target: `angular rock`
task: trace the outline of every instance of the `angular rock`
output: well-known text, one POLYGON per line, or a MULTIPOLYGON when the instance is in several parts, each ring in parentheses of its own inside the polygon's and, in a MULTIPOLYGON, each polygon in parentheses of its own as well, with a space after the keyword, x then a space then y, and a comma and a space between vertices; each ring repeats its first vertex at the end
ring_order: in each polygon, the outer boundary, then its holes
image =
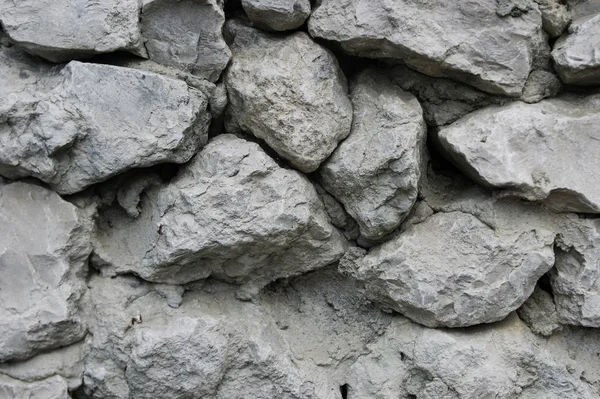
POLYGON ((517 312, 522 321, 535 333, 544 336, 550 336, 557 331, 561 330, 562 328, 555 304, 551 295, 537 286, 531 296, 517 312))
POLYGON ((554 46, 552 53, 556 71, 563 82, 576 85, 600 85, 600 38, 600 11, 593 16, 576 21, 570 26, 567 34, 558 39, 554 46))
POLYGON ((233 60, 226 73, 225 80, 228 92, 230 125, 250 132, 263 140, 281 156, 303 172, 313 172, 333 151, 339 142, 349 134, 352 118, 352 106, 347 95, 346 81, 333 54, 328 50, 312 41, 306 33, 298 32, 286 37, 271 36, 233 22, 229 27, 232 41, 233 60))
POLYGON ((0 237, 0 309, 0 362, 15 359, 26 359, 41 351, 68 345, 82 339, 86 331, 86 326, 79 308, 85 285, 84 278, 88 257, 91 251, 90 242, 91 222, 85 214, 73 205, 63 200, 55 193, 39 186, 23 183, 0 185, 0 222, 3 232, 0 237))
POLYGON ((507 1, 488 0, 468 3, 445 0, 425 4, 421 1, 409 0, 369 3, 357 0, 323 0, 313 11, 308 24, 309 31, 312 36, 340 43, 345 52, 364 57, 402 60, 408 66, 431 76, 447 77, 467 83, 490 93, 519 97, 537 56, 547 46, 542 28, 541 14, 536 5, 530 1, 520 5, 507 1))
POLYGON ((562 226, 556 248, 556 264, 551 273, 551 285, 555 304, 562 323, 578 325, 589 327, 600 327, 600 221, 593 219, 581 219, 575 215, 568 215, 562 226))
POLYGON ((480 183, 497 188, 506 189, 509 194, 536 201, 543 201, 553 208, 562 211, 600 213, 600 183, 594 161, 600 145, 596 127, 600 121, 600 94, 586 97, 570 96, 544 100, 536 104, 513 103, 498 107, 490 107, 475 112, 440 130, 439 140, 444 150, 463 171, 480 183))
POLYGON ((444 78, 434 78, 415 71, 402 65, 386 67, 385 72, 393 82, 402 89, 410 92, 418 98, 423 110, 425 120, 429 126, 437 127, 449 124, 469 113, 492 104, 500 104, 506 102, 506 98, 491 95, 459 82, 444 78))
POLYGON ((95 243, 96 263, 108 273, 133 272, 149 281, 179 284, 206 278, 211 275, 245 285, 251 291, 279 278, 291 276, 322 267, 338 260, 345 250, 345 241, 337 230, 331 225, 318 196, 309 181, 297 172, 281 168, 256 145, 230 135, 219 135, 184 168, 169 185, 149 189, 144 195, 141 205, 142 211, 137 220, 126 216, 118 209, 109 209, 104 215, 95 243))
POLYGON ((550 37, 557 37, 561 35, 571 21, 571 16, 566 4, 560 0, 534 0, 538 5, 542 14, 542 23, 544 30, 548 33, 550 37))
POLYGON ((545 98, 556 96, 562 88, 562 83, 553 73, 542 70, 536 70, 531 73, 523 90, 521 100, 528 103, 536 103, 545 98))
POLYGON ((229 61, 231 53, 223 38, 222 31, 225 20, 222 0, 185 0, 181 1, 163 0, 143 0, 140 21, 141 34, 150 59, 161 64, 177 67, 212 82, 216 82, 229 61))
POLYGON ((17 75, 24 79, 6 80, 9 84, 0 91, 11 95, 0 97, 0 175, 13 179, 29 176, 39 178, 61 194, 71 194, 132 168, 149 166, 163 162, 186 163, 206 141, 210 116, 206 109, 208 102, 204 95, 190 88, 183 82, 136 70, 105 65, 72 62, 62 69, 46 69, 35 76, 36 70, 22 71, 23 61, 4 56, 0 63, 0 76, 10 78, 17 75))
POLYGON ((535 231, 519 233, 494 229, 471 214, 460 212, 442 212, 433 215, 423 222, 410 227, 396 238, 372 249, 363 259, 357 258, 353 250, 342 259, 342 266, 365 284, 365 294, 372 300, 399 312, 417 322, 430 327, 462 327, 501 320, 517 308, 531 295, 538 279, 553 266, 554 258, 552 248, 554 234, 550 231, 535 231))
POLYGON ((0 22, 4 31, 11 39, 29 52, 55 62, 65 62, 74 59, 88 57, 98 54, 124 50, 143 55, 144 51, 141 43, 138 25, 139 9, 138 2, 134 0, 106 0, 95 2, 84 0, 21 0, 17 2, 10 0, 1 0, 0 5, 0 22))
POLYGON ((6 376, 0 375, 0 397, 5 398, 24 398, 47 399, 60 399, 69 398, 67 382, 59 376, 55 376, 31 382, 23 382, 6 376))
POLYGON ((358 75, 351 85, 351 97, 354 108, 354 115, 351 133, 338 147, 331 156, 322 166, 319 173, 323 186, 343 204, 346 210, 359 224, 361 233, 366 238, 372 240, 380 239, 397 228, 413 206, 418 193, 426 134, 426 127, 419 103, 415 97, 393 85, 385 75, 374 70, 366 70, 358 75))
POLYGON ((309 0, 242 0, 242 5, 246 14, 251 21, 258 26, 276 31, 282 31, 295 29, 303 25, 310 14, 311 10, 311 5, 309 0))
POLYGON ((586 18, 590 16, 600 12, 600 0, 566 0, 567 4, 572 15, 572 18, 574 22, 581 18, 586 18))

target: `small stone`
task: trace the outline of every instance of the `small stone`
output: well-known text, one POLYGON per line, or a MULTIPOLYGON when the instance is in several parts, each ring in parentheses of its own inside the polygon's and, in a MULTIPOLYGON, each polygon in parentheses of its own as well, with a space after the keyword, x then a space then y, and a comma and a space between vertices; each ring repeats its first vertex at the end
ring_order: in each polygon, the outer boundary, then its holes
POLYGON ((259 27, 277 31, 282 31, 295 29, 303 25, 310 14, 311 10, 311 5, 309 0, 242 0, 242 5, 248 17, 253 23, 259 27))

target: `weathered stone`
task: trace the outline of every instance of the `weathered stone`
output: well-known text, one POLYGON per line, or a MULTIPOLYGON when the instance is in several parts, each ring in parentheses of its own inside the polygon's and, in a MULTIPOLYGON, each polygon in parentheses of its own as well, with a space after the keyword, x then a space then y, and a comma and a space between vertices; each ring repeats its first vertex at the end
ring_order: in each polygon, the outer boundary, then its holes
POLYGON ((31 382, 23 382, 6 376, 0 375, 0 397, 5 398, 24 398, 47 399, 62 399, 69 398, 67 382, 59 376, 55 376, 31 382))
POLYGON ((544 100, 536 104, 513 103, 498 107, 490 107, 475 112, 440 130, 439 139, 444 149, 457 165, 475 180, 492 187, 507 189, 507 193, 531 200, 543 201, 553 208, 563 211, 586 212, 600 212, 600 183, 594 160, 600 148, 596 127, 600 121, 600 94, 585 97, 571 96, 544 100))
POLYGON ((415 321, 430 327, 461 327, 500 320, 519 307, 531 294, 538 279, 552 267, 554 259, 552 248, 554 234, 550 231, 533 231, 520 234, 494 229, 473 215, 461 212, 442 212, 429 217, 423 222, 410 227, 396 238, 372 250, 362 259, 351 259, 347 254, 342 261, 342 266, 364 283, 366 295, 372 300, 401 313, 415 321))
POLYGON ((85 290, 84 275, 88 257, 91 251, 89 243, 91 224, 81 210, 61 199, 56 193, 38 186, 24 183, 0 184, 0 223, 3 229, 0 238, 0 316, 0 362, 15 359, 25 359, 41 351, 59 347, 81 340, 87 330, 79 309, 81 298, 85 290))
POLYGON ((258 26, 276 31, 282 31, 295 29, 302 26, 310 14, 311 10, 311 5, 309 0, 242 0, 242 5, 249 19, 258 26))
POLYGON ((571 16, 565 3, 561 0, 534 0, 538 5, 542 14, 542 23, 544 30, 548 33, 550 37, 557 37, 561 35, 571 21, 571 16))
POLYGON ((559 331, 562 327, 556 307, 551 295, 537 286, 531 296, 517 312, 522 321, 535 333, 544 336, 551 336, 554 332, 559 331))
POLYGON ((140 22, 141 34, 150 59, 161 64, 175 66, 207 80, 216 82, 229 61, 231 53, 223 38, 222 31, 225 20, 222 0, 185 0, 181 1, 165 0, 143 0, 140 22))
POLYGON ((10 0, 1 0, 0 5, 0 19, 3 29, 10 38, 29 52, 55 62, 63 62, 78 58, 88 57, 95 54, 126 50, 143 56, 144 52, 140 39, 138 24, 139 6, 136 0, 105 0, 96 2, 87 0, 21 0, 17 2, 10 0))
POLYGON ((556 250, 556 264, 551 273, 551 282, 554 299, 561 322, 590 327, 600 327, 600 221, 593 219, 581 219, 575 215, 568 215, 561 228, 556 250))
POLYGON ((581 18, 586 18, 600 12, 600 0, 566 0, 567 3, 572 16, 573 21, 576 21, 581 18))
POLYGON ((474 329, 430 329, 400 320, 392 324, 378 340, 369 345, 370 354, 362 357, 351 366, 351 370, 346 380, 349 386, 348 398, 415 398, 433 399, 528 398, 569 399, 596 398, 598 394, 597 351, 585 351, 583 347, 592 348, 600 342, 598 335, 591 331, 579 330, 547 340, 534 336, 516 316, 512 315, 503 322, 474 329))
POLYGON ((540 101, 545 98, 556 96, 562 88, 562 83, 553 73, 542 70, 536 70, 531 73, 523 90, 521 100, 528 103, 535 103, 540 101))
POLYGON ((397 59, 414 69, 432 76, 445 76, 464 82, 491 93, 519 96, 528 77, 537 56, 547 44, 544 37, 540 12, 534 3, 527 2, 523 8, 508 1, 500 2, 489 0, 474 2, 459 2, 448 0, 427 3, 415 0, 407 0, 392 2, 370 2, 358 0, 323 0, 313 11, 308 24, 309 31, 312 36, 338 42, 349 53, 363 57, 397 59))
POLYGON ((320 175, 323 186, 343 204, 347 212, 358 222, 362 234, 366 239, 375 240, 380 239, 397 228, 413 206, 418 193, 426 134, 426 128, 419 103, 415 97, 392 84, 386 76, 374 70, 366 70, 356 77, 351 86, 351 97, 354 108, 354 117, 350 135, 342 142, 320 169, 320 175))
POLYGON ((341 257, 345 249, 345 241, 337 230, 331 225, 318 196, 308 180, 296 172, 281 168, 256 145, 230 135, 219 135, 188 164, 170 184, 163 187, 154 187, 144 193, 141 205, 142 211, 137 219, 128 218, 118 209, 109 209, 104 215, 102 225, 96 238, 97 265, 109 273, 133 272, 149 281, 179 284, 205 278, 212 275, 246 285, 250 291, 260 287, 277 278, 292 276, 330 264, 341 257))
POLYGON ((330 218, 333 225, 342 230, 345 237, 349 240, 355 240, 359 237, 360 233, 359 227, 357 223, 346 211, 340 202, 338 201, 319 184, 315 182, 314 186, 322 201, 326 212, 330 218))
POLYGON ((9 57, 5 56, 0 61, 0 75, 9 84, 0 89, 0 161, 0 174, 11 179, 32 176, 49 183, 57 192, 71 194, 132 168, 149 166, 162 162, 186 162, 206 141, 210 116, 206 109, 209 101, 199 92, 189 88, 184 82, 137 70, 97 64, 86 64, 74 61, 62 69, 47 69, 37 75, 31 68, 22 70, 23 62, 9 57), (17 74, 24 79, 8 80, 17 74))
POLYGON ((558 39, 551 54, 554 61, 556 70, 560 78, 566 83, 578 85, 600 85, 600 11, 593 16, 576 21, 570 26, 567 34, 558 39))
POLYGON ((234 22, 229 25, 234 56, 225 76, 229 99, 229 124, 247 131, 262 139, 279 154, 303 172, 313 172, 333 151, 339 142, 349 134, 352 118, 352 106, 347 95, 346 81, 332 53, 314 42, 305 33, 299 32, 286 37, 272 36, 234 22))

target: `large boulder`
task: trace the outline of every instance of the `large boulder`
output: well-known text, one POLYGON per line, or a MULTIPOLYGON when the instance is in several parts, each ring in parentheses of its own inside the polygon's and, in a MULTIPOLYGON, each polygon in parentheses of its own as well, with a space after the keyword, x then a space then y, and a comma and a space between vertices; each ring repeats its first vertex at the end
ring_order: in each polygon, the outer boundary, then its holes
POLYGON ((0 236, 0 329, 0 362, 15 359, 25 359, 39 352, 68 345, 82 339, 87 330, 80 307, 81 298, 85 291, 85 276, 88 258, 91 251, 90 240, 91 222, 84 212, 62 199, 54 192, 35 185, 23 183, 0 185, 0 222, 2 229, 0 236))
POLYGON ((222 31, 225 20, 222 0, 143 0, 140 18, 140 27, 144 45, 150 59, 161 64, 177 67, 205 79, 216 82, 229 61, 231 53, 223 38, 222 31))
POLYGON ((87 57, 97 54, 124 50, 143 55, 144 51, 142 46, 138 24, 139 14, 138 0, 105 0, 101 1, 79 0, 21 0, 17 2, 10 0, 0 0, 0 22, 5 33, 14 41, 31 53, 55 62, 63 62, 78 58, 87 57))
POLYGON ((281 168, 256 144, 228 135, 219 135, 166 186, 154 186, 146 191, 141 203, 142 212, 135 220, 118 209, 109 209, 101 219, 101 227, 96 238, 95 250, 98 266, 111 273, 133 272, 149 281, 179 284, 205 278, 211 275, 245 285, 249 289, 260 288, 275 279, 295 275, 327 265, 339 259, 345 250, 345 241, 341 235, 330 223, 317 193, 308 180, 297 172, 281 168))
POLYGON ((497 107, 493 106, 474 112, 439 131, 439 140, 444 150, 461 169, 480 183, 497 188, 506 189, 508 193, 530 200, 543 201, 556 210, 600 213, 600 182, 595 159, 600 147, 597 126, 600 122, 600 94, 584 97, 575 95, 545 100, 536 104, 527 104, 516 102, 497 107))
POLYGON ((39 178, 61 194, 71 194, 132 168, 149 166, 163 162, 185 163, 206 142, 210 115, 207 110, 208 100, 200 92, 190 88, 184 82, 133 69, 73 61, 63 68, 45 69, 35 68, 3 51, 0 55, 0 76, 7 84, 0 87, 0 174, 12 179, 28 176, 39 178))
POLYGON ((313 41, 306 33, 299 32, 283 37, 269 35, 234 22, 229 25, 232 42, 233 60, 224 77, 228 91, 230 125, 246 130, 263 140, 280 155, 288 160, 297 168, 304 172, 313 172, 333 151, 339 142, 349 134, 352 118, 352 106, 348 98, 345 78, 331 52, 313 41))
POLYGON ((393 84, 385 75, 374 70, 365 70, 356 77, 351 86, 351 98, 354 108, 354 116, 351 132, 347 139, 342 142, 327 161, 323 164, 319 172, 324 188, 337 198, 344 206, 348 213, 357 220, 362 235, 369 240, 377 240, 396 229, 411 209, 417 197, 425 148, 426 127, 421 108, 416 98, 393 84))
POLYGON ((522 2, 487 0, 474 2, 446 0, 425 3, 419 0, 406 0, 391 2, 373 2, 361 0, 323 0, 313 11, 308 24, 309 31, 312 36, 340 43, 343 49, 352 54, 364 57, 394 59, 401 61, 412 68, 429 75, 449 77, 472 85, 488 92, 518 97, 539 56, 548 48, 542 28, 541 12, 533 2, 522 2))
POLYGON ((311 10, 311 4, 309 0, 242 0, 242 5, 246 14, 251 21, 258 26, 267 29, 277 31, 282 31, 295 29, 303 25, 310 14, 311 10))
POLYGON ((554 46, 552 53, 556 71, 562 80, 566 83, 578 85, 600 85, 600 12, 592 16, 575 21, 569 28, 568 34, 564 35, 558 39, 554 46))

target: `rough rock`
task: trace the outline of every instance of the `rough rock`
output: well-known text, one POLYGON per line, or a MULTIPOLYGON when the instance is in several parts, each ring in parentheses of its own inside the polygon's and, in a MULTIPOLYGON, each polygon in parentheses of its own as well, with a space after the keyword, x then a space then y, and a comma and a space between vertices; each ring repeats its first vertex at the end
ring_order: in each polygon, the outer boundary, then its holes
POLYGON ((545 98, 556 96, 562 89, 562 83, 553 73, 542 70, 536 70, 531 73, 524 88, 521 96, 521 100, 528 103, 536 103, 545 98))
POLYGON ((526 2, 521 6, 510 1, 489 0, 465 3, 448 0, 427 3, 415 0, 406 0, 394 2, 368 2, 357 0, 323 0, 313 11, 308 24, 309 31, 312 36, 340 43, 344 50, 355 55, 372 58, 396 59, 419 71, 432 76, 453 78, 492 93, 519 97, 537 56, 547 46, 542 28, 541 12, 533 2, 526 2))
POLYGON ((242 6, 249 19, 257 26, 277 31, 282 31, 296 29, 303 25, 310 14, 311 10, 310 0, 242 0, 242 6))
POLYGON ((508 194, 519 196, 529 200, 542 201, 557 210, 579 212, 600 212, 600 183, 594 160, 599 149, 596 125, 599 121, 600 94, 585 97, 573 95, 544 100, 536 104, 513 103, 497 107, 493 106, 475 112, 444 128, 439 131, 439 140, 445 151, 460 168, 475 180, 488 186, 506 189, 508 194))
POLYGON ((246 285, 250 292, 278 278, 291 276, 328 265, 341 257, 345 249, 345 241, 340 234, 330 223, 317 194, 307 179, 296 172, 281 168, 255 144, 229 135, 219 135, 183 169, 169 185, 149 189, 142 199, 140 215, 136 220, 124 215, 120 209, 109 209, 104 215, 95 243, 96 263, 107 273, 122 273, 133 272, 149 281, 178 284, 206 278, 211 275, 246 285))
POLYGON ((222 31, 225 20, 222 0, 185 0, 181 1, 163 0, 143 0, 140 21, 141 34, 150 59, 161 64, 175 66, 212 82, 216 82, 227 65, 231 56, 231 53, 223 38, 222 31))
POLYGON ((517 234, 492 228, 473 215, 461 212, 442 212, 429 217, 423 222, 410 227, 396 238, 372 249, 363 259, 352 259, 353 254, 342 259, 342 268, 352 269, 352 274, 364 282, 366 295, 374 301, 399 312, 417 322, 430 327, 461 327, 500 320, 516 309, 531 295, 538 279, 553 266, 554 258, 552 248, 554 234, 550 231, 527 231, 517 234))
POLYGON ((500 104, 507 101, 505 98, 491 95, 461 83, 445 78, 434 78, 415 71, 402 65, 388 66, 384 71, 394 83, 401 88, 410 92, 418 98, 423 110, 425 120, 429 126, 436 127, 449 124, 471 112, 492 104, 500 104))
POLYGON ((385 75, 374 70, 365 70, 356 77, 351 86, 351 98, 354 108, 354 116, 350 135, 338 147, 320 169, 319 173, 323 186, 343 204, 346 210, 359 224, 361 233, 366 238, 372 240, 380 239, 397 228, 411 209, 417 197, 425 147, 426 127, 418 100, 412 95, 393 85, 385 75))
POLYGON ((73 62, 61 69, 47 69, 38 74, 18 59, 3 52, 0 61, 0 75, 9 84, 0 88, 0 173, 11 179, 32 176, 41 179, 61 194, 71 194, 132 168, 149 166, 163 162, 185 163, 206 141, 210 116, 206 109, 209 101, 198 91, 191 89, 183 82, 136 70, 105 65, 73 62), (15 75, 20 77, 10 81, 15 75))
POLYGON ((600 12, 600 0, 566 0, 569 9, 572 15, 573 22, 581 18, 586 18, 590 16, 600 12))
POLYGON ((555 304, 562 323, 580 325, 590 327, 600 327, 600 221, 593 219, 586 219, 573 215, 568 215, 562 226, 556 249, 556 264, 551 273, 551 285, 555 304))
POLYGON ((553 38, 561 35, 569 24, 571 20, 571 16, 567 6, 562 0, 534 0, 538 5, 542 14, 542 24, 545 31, 553 38))
POLYGON ((400 320, 394 322, 381 338, 369 345, 370 354, 361 358, 352 365, 348 378, 348 398, 420 398, 431 399, 528 398, 568 399, 593 398, 598 396, 598 375, 595 369, 598 363, 596 351, 584 351, 583 347, 593 347, 599 343, 598 335, 591 331, 579 330, 547 340, 534 336, 516 316, 512 315, 507 320, 493 325, 470 329, 451 330, 445 329, 429 329, 400 320))
POLYGON ((55 62, 65 62, 73 59, 87 57, 97 54, 124 50, 143 55, 144 51, 141 43, 138 25, 139 6, 136 0, 104 0, 96 3, 86 0, 22 0, 17 2, 10 0, 1 0, 0 5, 0 22, 4 31, 11 39, 29 52, 55 62))
POLYGON ((229 99, 229 124, 250 132, 264 141, 281 156, 291 162, 295 167, 304 172, 313 172, 333 151, 339 142, 349 134, 352 118, 352 106, 347 95, 346 81, 333 54, 328 50, 312 41, 306 33, 299 32, 283 37, 269 35, 233 22, 229 26, 234 56, 225 76, 229 99))
POLYGON ((531 296, 517 312, 522 321, 535 333, 544 336, 551 336, 554 332, 559 331, 562 327, 556 307, 551 294, 537 286, 531 296))
POLYGON ((578 85, 600 85, 600 39, 600 10, 596 15, 580 20, 576 21, 570 26, 567 34, 558 39, 553 48, 552 55, 557 73, 562 80, 566 83, 578 85))
POLYGON ((86 214, 51 191, 35 185, 23 183, 0 185, 0 222, 3 232, 0 236, 0 305, 0 362, 15 359, 25 359, 41 351, 68 345, 82 339, 86 331, 86 326, 78 309, 85 289, 84 277, 88 258, 91 251, 90 242, 91 223, 86 214))
POLYGON ((319 184, 315 182, 314 186, 322 201, 326 212, 330 218, 333 225, 343 231, 345 237, 349 240, 355 240, 359 237, 360 233, 359 227, 357 223, 346 211, 340 202, 338 201, 319 184))
POLYGON ((90 283, 94 303, 88 313, 94 316, 89 354, 86 359, 85 389, 91 398, 174 398, 202 396, 221 399, 243 396, 259 399, 307 399, 311 398, 340 399, 343 386, 348 398, 428 398, 475 399, 484 397, 509 398, 591 399, 597 397, 600 379, 599 362, 595 349, 600 343, 597 333, 583 329, 574 329, 547 339, 535 336, 515 315, 498 324, 462 330, 429 329, 413 323, 401 316, 384 315, 362 301, 354 283, 329 270, 298 277, 287 285, 281 284, 262 294, 256 303, 236 301, 230 286, 209 282, 202 289, 189 291, 180 309, 169 308, 159 296, 151 292, 149 285, 131 277, 120 277, 110 280, 95 276, 90 283), (144 322, 131 325, 130 318, 142 314, 144 322), (173 369, 180 370, 175 377, 173 369))

